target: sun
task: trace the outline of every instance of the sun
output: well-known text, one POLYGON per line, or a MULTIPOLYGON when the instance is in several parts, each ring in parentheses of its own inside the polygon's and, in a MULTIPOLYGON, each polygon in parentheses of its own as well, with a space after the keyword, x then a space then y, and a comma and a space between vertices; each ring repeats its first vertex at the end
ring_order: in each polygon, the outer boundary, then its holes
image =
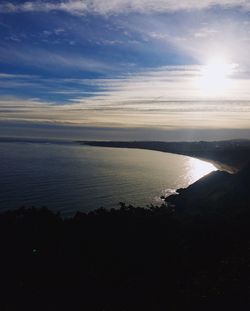
POLYGON ((199 76, 197 80, 198 87, 202 95, 208 97, 221 96, 226 95, 227 91, 229 91, 231 85, 231 81, 230 77, 234 70, 234 65, 227 62, 222 58, 214 58, 207 63, 200 71, 199 76))

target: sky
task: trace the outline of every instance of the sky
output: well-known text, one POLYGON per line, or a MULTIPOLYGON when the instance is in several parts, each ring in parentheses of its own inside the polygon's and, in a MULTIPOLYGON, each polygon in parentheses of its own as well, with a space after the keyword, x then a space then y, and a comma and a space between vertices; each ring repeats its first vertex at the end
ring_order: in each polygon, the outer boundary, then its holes
POLYGON ((18 123, 103 127, 152 128, 176 130, 185 129, 216 129, 241 130, 250 128, 250 0, 244 0, 109 0, 19 1, 0 1, 0 130, 2 124, 18 123))

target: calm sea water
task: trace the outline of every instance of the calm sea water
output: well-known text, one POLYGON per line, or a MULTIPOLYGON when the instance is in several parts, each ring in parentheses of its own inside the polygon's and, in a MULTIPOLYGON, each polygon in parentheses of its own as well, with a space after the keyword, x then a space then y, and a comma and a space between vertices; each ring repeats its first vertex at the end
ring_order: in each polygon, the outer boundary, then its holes
POLYGON ((1 173, 0 186, 0 210, 16 208, 21 206, 36 207, 46 206, 55 211, 59 211, 66 216, 74 214, 77 210, 84 211, 90 211, 100 207, 117 207, 119 202, 141 206, 161 203, 160 197, 170 193, 181 187, 185 187, 216 168, 212 165, 203 161, 183 156, 144 150, 106 148, 82 146, 75 144, 69 144, 14 142, 8 143, 0 142, 0 169, 1 173))

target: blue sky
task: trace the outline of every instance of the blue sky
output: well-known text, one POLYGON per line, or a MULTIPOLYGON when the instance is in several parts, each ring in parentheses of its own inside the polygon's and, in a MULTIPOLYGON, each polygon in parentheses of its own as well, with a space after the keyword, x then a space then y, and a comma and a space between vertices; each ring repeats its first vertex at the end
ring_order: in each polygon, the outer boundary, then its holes
POLYGON ((5 121, 106 126, 143 126, 174 128, 189 127, 202 128, 250 128, 250 107, 248 101, 250 97, 250 61, 249 57, 250 41, 250 1, 237 0, 206 0, 202 1, 192 0, 179 1, 169 0, 114 0, 110 1, 98 0, 67 0, 63 1, 8 1, 0 3, 0 119, 5 121), (200 85, 203 68, 210 60, 218 57, 234 68, 230 76, 230 86, 219 92, 215 88, 205 91, 200 85))

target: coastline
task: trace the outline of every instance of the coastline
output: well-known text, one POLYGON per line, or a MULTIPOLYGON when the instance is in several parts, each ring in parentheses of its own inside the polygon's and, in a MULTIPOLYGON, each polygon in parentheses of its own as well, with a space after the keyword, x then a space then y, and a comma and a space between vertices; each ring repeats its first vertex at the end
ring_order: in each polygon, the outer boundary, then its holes
POLYGON ((221 162, 207 158, 200 157, 194 156, 188 156, 192 158, 193 158, 210 163, 216 167, 216 169, 220 171, 224 171, 230 174, 235 174, 240 170, 236 167, 231 165, 231 166, 221 162))
POLYGON ((247 164, 250 157, 250 141, 246 140, 235 140, 231 141, 211 142, 171 142, 129 141, 125 142, 117 141, 77 141, 77 143, 84 145, 99 147, 138 149, 142 149, 156 151, 173 154, 177 154, 194 158, 211 163, 219 170, 234 174, 238 172, 247 164))

